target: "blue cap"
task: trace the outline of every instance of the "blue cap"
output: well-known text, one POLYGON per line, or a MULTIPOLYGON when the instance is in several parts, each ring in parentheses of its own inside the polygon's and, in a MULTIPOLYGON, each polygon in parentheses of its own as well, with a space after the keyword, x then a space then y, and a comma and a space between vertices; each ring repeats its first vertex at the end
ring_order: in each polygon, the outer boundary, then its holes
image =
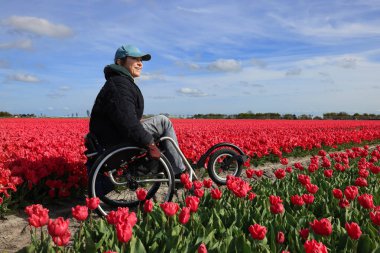
POLYGON ((125 45, 118 48, 115 54, 115 60, 123 58, 127 56, 136 57, 142 57, 140 58, 144 61, 148 61, 151 59, 151 55, 149 54, 142 53, 138 48, 132 45, 125 45))

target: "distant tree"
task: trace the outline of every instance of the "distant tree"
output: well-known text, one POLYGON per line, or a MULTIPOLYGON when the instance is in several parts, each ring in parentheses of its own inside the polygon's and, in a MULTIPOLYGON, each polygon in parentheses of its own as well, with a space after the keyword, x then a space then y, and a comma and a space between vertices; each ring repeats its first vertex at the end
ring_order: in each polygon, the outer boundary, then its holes
POLYGON ((4 111, 0 111, 0 117, 12 117, 13 115, 8 112, 4 111))

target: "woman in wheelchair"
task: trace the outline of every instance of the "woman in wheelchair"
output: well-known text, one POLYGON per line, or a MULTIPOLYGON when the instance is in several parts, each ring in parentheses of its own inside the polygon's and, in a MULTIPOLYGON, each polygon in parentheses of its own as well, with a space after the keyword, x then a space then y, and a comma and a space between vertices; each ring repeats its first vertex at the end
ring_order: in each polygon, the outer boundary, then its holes
MULTIPOLYGON (((170 137, 178 143, 176 135, 172 124, 168 118, 162 115, 155 116, 147 119, 142 119, 144 107, 144 98, 139 88, 135 82, 135 78, 140 76, 143 65, 143 61, 149 61, 152 55, 143 53, 136 47, 131 45, 125 45, 117 49, 114 59, 114 64, 108 65, 104 68, 106 82, 98 94, 91 112, 90 125, 90 133, 95 135, 100 145, 107 148, 124 143, 146 148, 149 152, 150 157, 154 159, 159 159, 160 155, 160 151, 157 147, 154 141, 164 136, 170 137)), ((185 168, 181 159, 170 143, 165 143, 162 148, 166 156, 172 165, 175 174, 181 173, 185 168)))
MULTIPOLYGON (((139 168, 145 168, 145 173, 149 173, 157 167, 162 156, 160 151, 162 151, 172 167, 173 174, 179 174, 186 169, 180 156, 176 151, 171 142, 160 143, 161 150, 157 147, 155 141, 162 137, 169 137, 178 145, 177 138, 172 124, 168 118, 162 115, 156 116, 146 119, 142 119, 144 108, 144 98, 139 88, 135 82, 135 78, 140 76, 143 65, 143 61, 149 61, 152 55, 143 53, 136 47, 131 45, 124 45, 117 49, 114 59, 114 64, 107 65, 104 69, 104 72, 106 81, 97 96, 91 112, 91 116, 89 126, 90 133, 87 137, 87 154, 88 158, 87 167, 90 174, 93 169, 96 159, 100 154, 121 146, 132 146, 141 148, 140 152, 147 154, 146 162, 150 162, 139 168)), ((97 193, 99 195, 105 195, 115 187, 114 177, 100 173, 98 173, 96 185, 101 184, 97 193)))

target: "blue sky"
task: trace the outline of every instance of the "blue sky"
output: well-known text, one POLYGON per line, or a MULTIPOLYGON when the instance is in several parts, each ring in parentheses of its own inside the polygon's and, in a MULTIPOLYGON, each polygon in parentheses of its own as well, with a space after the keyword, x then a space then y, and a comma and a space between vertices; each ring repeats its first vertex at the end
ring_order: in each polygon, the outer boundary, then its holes
POLYGON ((144 63, 143 75, 135 80, 145 96, 145 114, 169 113, 176 115, 189 115, 199 113, 208 113, 271 112, 320 115, 326 112, 371 113, 380 114, 380 1, 375 0, 255 1, 242 0, 198 1, 88 0, 78 1, 28 0, 0 1, 0 110, 15 113, 33 113, 37 115, 64 116, 75 114, 86 116, 86 110, 91 110, 95 97, 104 83, 103 68, 112 63, 115 50, 123 44, 133 44, 152 55, 152 60, 144 63))

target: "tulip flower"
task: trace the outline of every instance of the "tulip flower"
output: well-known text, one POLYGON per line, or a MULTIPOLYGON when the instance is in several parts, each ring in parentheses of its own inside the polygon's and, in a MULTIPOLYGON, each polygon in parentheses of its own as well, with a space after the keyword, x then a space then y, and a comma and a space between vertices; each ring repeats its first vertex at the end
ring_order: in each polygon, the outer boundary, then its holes
POLYGON ((62 235, 56 236, 52 236, 52 239, 54 243, 58 246, 65 246, 69 243, 71 235, 70 231, 67 229, 62 235))
POLYGON ((57 237, 62 236, 65 234, 68 229, 70 221, 69 220, 69 219, 64 220, 64 218, 62 217, 58 217, 57 219, 53 220, 50 219, 48 223, 48 230, 49 234, 53 237, 57 237))
POLYGON ((211 197, 214 199, 220 199, 222 196, 222 191, 218 188, 214 188, 216 189, 212 189, 211 192, 211 197))
POLYGON ((374 207, 373 198, 374 197, 370 194, 365 193, 365 194, 360 195, 357 199, 359 203, 363 208, 368 209, 373 209, 374 207))
POLYGON ((129 241, 131 239, 132 235, 132 227, 129 223, 125 222, 126 223, 120 223, 116 224, 116 233, 117 237, 120 242, 125 243, 129 241))
POLYGON ((178 211, 179 210, 179 206, 178 203, 170 202, 166 202, 162 204, 160 204, 160 206, 165 213, 166 215, 170 217, 175 215, 178 211))
POLYGON ((202 188, 203 184, 202 182, 195 180, 194 182, 193 180, 194 189, 198 189, 202 188))
POLYGON ((147 190, 143 188, 140 188, 136 190, 136 195, 138 200, 140 201, 144 201, 146 198, 147 194, 147 190))
POLYGON ((301 229, 299 232, 300 236, 304 239, 306 240, 308 238, 309 234, 309 229, 307 228, 303 228, 305 229, 301 229))
POLYGON ((247 178, 252 178, 254 174, 254 170, 252 169, 246 169, 246 172, 245 170, 247 178))
POLYGON ((207 249, 204 243, 202 243, 198 248, 197 252, 200 253, 207 253, 207 249))
POLYGON ((281 231, 277 233, 276 238, 276 242, 280 244, 284 243, 285 239, 285 236, 283 232, 281 231))
POLYGON ((306 253, 327 253, 327 247, 321 242, 317 242, 317 241, 313 239, 314 240, 306 241, 304 244, 304 249, 306 253))
POLYGON ((211 188, 211 187, 213 183, 212 179, 208 178, 210 179, 204 179, 203 182, 203 186, 206 188, 211 188))
POLYGON ((98 206, 100 202, 100 199, 97 197, 94 197, 90 198, 86 198, 86 203, 87 207, 91 210, 95 210, 98 206))
POLYGON ((190 207, 183 207, 179 215, 179 221, 181 224, 185 224, 189 221, 190 217, 190 207))
POLYGON ((380 226, 380 211, 376 211, 374 212, 370 212, 370 218, 373 223, 374 224, 378 226, 380 226))
POLYGON ((343 192, 339 189, 333 189, 332 191, 334 198, 341 199, 343 198, 343 192))
POLYGON ((347 186, 345 190, 344 189, 344 194, 348 200, 352 200, 355 199, 358 193, 358 188, 355 186, 347 186))
POLYGON ((35 204, 37 205, 26 206, 25 211, 28 215, 29 216, 28 221, 30 225, 37 228, 45 225, 48 224, 49 218, 48 214, 49 210, 47 208, 43 208, 43 206, 39 204, 35 204))
POLYGON ((148 213, 152 212, 154 204, 153 203, 151 200, 146 200, 144 203, 144 207, 143 207, 145 212, 148 213))
POLYGON ((79 221, 83 221, 87 219, 88 215, 88 207, 86 206, 77 205, 77 206, 72 208, 72 215, 75 219, 79 221))
POLYGON ((345 228, 350 238, 354 240, 358 240, 360 237, 362 233, 362 232, 359 225, 358 224, 354 222, 348 223, 346 221, 345 226, 345 228))
POLYGON ((320 220, 315 219, 313 222, 310 222, 310 225, 315 233, 319 235, 325 236, 329 236, 332 232, 332 226, 330 220, 327 219, 327 218, 323 218, 320 220))
POLYGON ((250 225, 248 229, 253 239, 259 240, 263 240, 265 237, 267 232, 267 228, 258 224, 253 224, 255 225, 250 225))
POLYGON ((186 196, 185 202, 187 207, 189 207, 191 212, 197 212, 198 208, 198 207, 200 200, 198 197, 194 196, 188 196, 187 198, 186 196))

